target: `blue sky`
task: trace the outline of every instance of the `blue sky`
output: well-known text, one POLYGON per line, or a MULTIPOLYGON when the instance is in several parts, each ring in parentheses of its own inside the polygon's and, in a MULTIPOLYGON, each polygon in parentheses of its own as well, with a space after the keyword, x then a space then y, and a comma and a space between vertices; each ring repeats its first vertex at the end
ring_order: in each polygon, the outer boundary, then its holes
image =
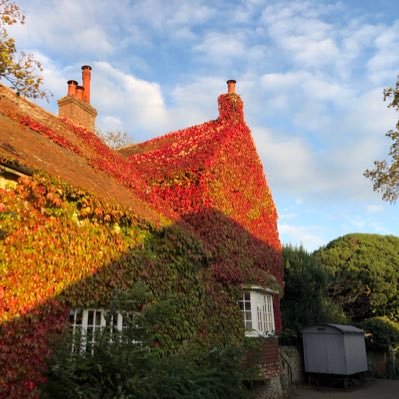
POLYGON ((98 111, 97 125, 102 129, 125 130, 137 143, 170 131, 217 118, 217 96, 226 91, 226 79, 237 79, 237 91, 244 100, 246 121, 251 128, 279 214, 279 232, 283 243, 301 244, 310 251, 344 234, 358 232, 399 235, 399 206, 385 203, 372 190, 371 182, 362 177, 363 170, 373 167, 373 161, 385 157, 391 144, 384 134, 395 125, 398 115, 383 103, 383 88, 394 84, 399 73, 399 8, 393 0, 314 1, 278 1, 256 0, 238 1, 162 0, 20 0, 19 4, 27 17, 26 25, 14 27, 10 33, 17 39, 17 49, 32 52, 43 62, 45 85, 55 96, 43 107, 57 113, 56 100, 66 94, 66 80, 81 80, 80 66, 86 64, 93 66, 91 103, 98 111))

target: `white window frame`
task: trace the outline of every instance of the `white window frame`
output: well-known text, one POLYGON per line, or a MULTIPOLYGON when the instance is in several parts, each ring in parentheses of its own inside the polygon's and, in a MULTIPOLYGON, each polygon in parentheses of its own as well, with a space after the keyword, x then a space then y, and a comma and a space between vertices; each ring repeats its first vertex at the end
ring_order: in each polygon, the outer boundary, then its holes
MULTIPOLYGON (((108 311, 104 309, 92 308, 86 309, 71 309, 70 314, 70 325, 72 336, 75 337, 80 333, 80 351, 86 351, 94 352, 94 348, 97 342, 98 333, 104 330, 107 326, 106 316, 108 311)), ((110 330, 109 342, 113 342, 114 331, 116 331, 118 335, 125 328, 122 315, 119 312, 115 315, 111 315, 111 323, 112 327, 110 330), (116 323, 113 322, 116 315, 116 323)), ((75 342, 72 346, 72 351, 76 351, 75 342)))
POLYGON ((245 335, 248 337, 271 336, 275 335, 275 322, 273 304, 273 297, 274 291, 257 286, 244 286, 242 294, 239 303, 245 330, 245 335))

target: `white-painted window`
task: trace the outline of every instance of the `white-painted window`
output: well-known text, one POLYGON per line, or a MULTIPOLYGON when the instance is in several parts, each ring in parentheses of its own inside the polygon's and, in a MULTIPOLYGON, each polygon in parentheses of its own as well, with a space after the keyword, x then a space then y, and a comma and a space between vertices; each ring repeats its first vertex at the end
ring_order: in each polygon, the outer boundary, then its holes
POLYGON ((246 336, 265 336, 274 334, 275 330, 273 303, 273 296, 261 289, 245 289, 239 301, 240 308, 242 313, 246 336))
MULTIPOLYGON (((107 318, 107 311, 103 309, 76 309, 70 311, 70 318, 69 316, 71 330, 73 337, 79 340, 80 350, 85 350, 93 352, 95 345, 99 338, 101 332, 106 328, 108 328, 108 334, 107 339, 111 342, 117 339, 117 338, 126 326, 124 325, 122 315, 119 313, 111 315, 107 318)), ((77 343, 74 342, 72 350, 76 350, 77 343)))

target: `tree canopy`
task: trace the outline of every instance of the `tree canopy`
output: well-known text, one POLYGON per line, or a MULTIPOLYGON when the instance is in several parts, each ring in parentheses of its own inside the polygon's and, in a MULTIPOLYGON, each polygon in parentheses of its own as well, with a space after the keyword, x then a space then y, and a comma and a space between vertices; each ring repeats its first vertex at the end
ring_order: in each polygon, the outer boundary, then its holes
MULTIPOLYGON (((374 164, 375 168, 371 170, 367 169, 364 173, 366 177, 371 179, 373 183, 373 190, 382 192, 382 199, 391 202, 396 202, 399 196, 399 120, 395 127, 396 128, 387 132, 386 136, 390 138, 392 142, 389 152, 389 160, 375 161, 374 164)), ((384 101, 388 99, 390 100, 389 107, 399 111, 399 75, 395 87, 389 87, 384 90, 384 101)))
POLYGON ((399 318, 399 237, 370 234, 350 234, 331 241, 327 246, 320 249, 313 254, 316 261, 321 263, 330 276, 328 287, 329 294, 334 303, 341 304, 347 315, 355 321, 362 320, 369 317, 386 315, 392 318, 399 318))
POLYGON ((399 237, 383 235, 354 233, 339 237, 312 253, 307 252, 303 247, 283 246, 285 282, 285 292, 281 304, 283 323, 282 343, 298 343, 302 329, 307 325, 316 322, 341 323, 352 323, 367 331, 368 345, 380 348, 399 348, 399 237))
POLYGON ((345 322, 346 320, 341 307, 337 305, 329 298, 328 291, 329 275, 321 264, 315 261, 314 257, 302 247, 294 247, 290 245, 285 245, 283 249, 285 280, 285 292, 281 304, 284 330, 284 334, 283 338, 288 341, 299 339, 302 328, 309 324, 316 322, 345 322))
POLYGON ((50 93, 42 89, 43 79, 41 75, 42 69, 41 63, 34 58, 33 53, 17 52, 14 38, 10 37, 7 31, 7 27, 17 23, 25 24, 25 16, 20 8, 16 3, 9 0, 0 0, 0 79, 5 79, 18 94, 31 98, 44 98, 48 99, 50 93))

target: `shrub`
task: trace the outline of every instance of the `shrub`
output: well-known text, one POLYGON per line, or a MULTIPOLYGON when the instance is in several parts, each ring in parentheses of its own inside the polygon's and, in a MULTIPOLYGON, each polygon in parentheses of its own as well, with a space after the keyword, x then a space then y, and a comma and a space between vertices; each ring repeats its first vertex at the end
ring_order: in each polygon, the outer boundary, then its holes
POLYGON ((110 305, 110 312, 130 312, 131 317, 126 317, 127 327, 123 334, 111 343, 109 339, 109 331, 103 330, 94 351, 71 351, 72 347, 79 349, 82 337, 65 337, 49 363, 48 379, 42 388, 41 399, 94 399, 105 398, 134 399, 141 398, 145 399, 214 398, 243 398, 248 396, 248 392, 244 389, 243 383, 250 371, 243 368, 241 360, 242 352, 241 348, 214 348, 204 351, 188 344, 177 353, 165 353, 159 350, 155 337, 157 326, 174 313, 173 302, 166 298, 152 304, 142 285, 137 285, 131 290, 117 295, 110 305))
POLYGON ((371 348, 388 349, 399 349, 399 323, 392 320, 385 316, 376 317, 364 320, 358 325, 366 331, 367 342, 371 348))

